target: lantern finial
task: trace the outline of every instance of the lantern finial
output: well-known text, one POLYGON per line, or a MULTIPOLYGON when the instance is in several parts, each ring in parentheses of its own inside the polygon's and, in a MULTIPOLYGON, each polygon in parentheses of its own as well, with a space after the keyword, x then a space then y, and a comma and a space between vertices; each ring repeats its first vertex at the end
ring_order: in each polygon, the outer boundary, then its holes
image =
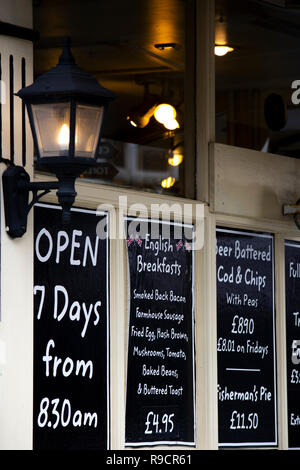
POLYGON ((59 63, 60 65, 67 64, 75 64, 75 60, 72 54, 71 49, 71 41, 70 37, 66 36, 63 40, 63 48, 61 54, 59 58, 59 63))

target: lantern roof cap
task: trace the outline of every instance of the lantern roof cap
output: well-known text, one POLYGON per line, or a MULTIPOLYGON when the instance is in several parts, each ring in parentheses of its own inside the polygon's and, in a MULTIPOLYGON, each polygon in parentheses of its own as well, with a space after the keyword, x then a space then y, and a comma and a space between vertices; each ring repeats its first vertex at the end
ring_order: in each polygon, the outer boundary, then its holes
POLYGON ((31 99, 37 101, 39 97, 45 102, 48 98, 53 100, 54 97, 65 97, 94 98, 95 104, 101 100, 109 101, 115 98, 114 93, 100 85, 98 81, 91 75, 80 68, 76 64, 70 48, 70 39, 65 37, 63 48, 57 65, 35 79, 33 84, 23 88, 15 94, 22 99, 30 101, 31 99))

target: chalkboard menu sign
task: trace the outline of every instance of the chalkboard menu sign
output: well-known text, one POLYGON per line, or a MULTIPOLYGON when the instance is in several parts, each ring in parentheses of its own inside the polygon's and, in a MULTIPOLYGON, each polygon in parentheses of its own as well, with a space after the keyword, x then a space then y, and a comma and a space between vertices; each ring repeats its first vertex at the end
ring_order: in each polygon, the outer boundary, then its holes
POLYGON ((277 444, 276 366, 275 344, 274 280, 273 257, 273 238, 272 234, 249 232, 221 228, 217 230, 217 314, 218 398, 219 446, 273 446, 277 444))
POLYGON ((286 348, 287 370, 287 393, 288 415, 288 444, 289 448, 300 449, 300 243, 293 241, 285 241, 285 273, 286 295, 286 348))
POLYGON ((70 226, 61 225, 61 207, 41 204, 37 204, 34 211, 35 248, 34 269, 34 385, 33 448, 40 450, 99 449, 107 449, 109 441, 109 366, 108 361, 109 293, 109 245, 108 238, 103 239, 97 238, 96 229, 98 222, 107 224, 108 214, 99 215, 89 210, 73 208, 70 226))
POLYGON ((127 218, 125 222, 127 241, 129 297, 128 356, 127 365, 126 420, 125 444, 129 446, 167 444, 195 445, 194 346, 193 274, 192 226, 152 220, 127 218))

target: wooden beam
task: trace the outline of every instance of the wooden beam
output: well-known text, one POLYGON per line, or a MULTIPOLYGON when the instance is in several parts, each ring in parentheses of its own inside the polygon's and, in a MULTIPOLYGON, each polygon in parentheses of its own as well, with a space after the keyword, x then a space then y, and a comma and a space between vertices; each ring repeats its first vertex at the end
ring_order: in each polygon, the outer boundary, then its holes
POLYGON ((209 144, 215 140, 215 69, 214 46, 214 30, 215 4, 214 0, 200 0, 196 2, 196 83, 196 164, 196 199, 210 204, 209 195, 210 168, 209 163, 209 144))

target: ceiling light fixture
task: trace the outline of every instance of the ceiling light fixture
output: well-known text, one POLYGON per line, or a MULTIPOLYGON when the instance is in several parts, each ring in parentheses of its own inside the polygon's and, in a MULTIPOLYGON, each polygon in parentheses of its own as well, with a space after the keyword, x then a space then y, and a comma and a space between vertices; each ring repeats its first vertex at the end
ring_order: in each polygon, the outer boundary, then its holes
POLYGON ((144 100, 141 104, 136 106, 131 109, 126 118, 131 125, 136 128, 143 128, 147 126, 152 116, 161 124, 168 130, 174 130, 180 127, 179 123, 176 119, 177 113, 175 107, 171 105, 160 101, 162 100, 158 97, 154 95, 146 98, 144 100))
POLYGON ((166 129, 170 130, 174 130, 180 127, 178 121, 175 119, 169 119, 171 120, 166 120, 163 124, 166 129))
POLYGON ((176 112, 175 108, 171 105, 166 103, 161 103, 155 108, 154 115, 155 119, 160 123, 163 123, 169 120, 172 120, 176 118, 176 112))
POLYGON ((175 183, 176 179, 173 177, 169 176, 169 177, 163 180, 162 179, 161 186, 162 188, 167 189, 171 188, 175 183))
POLYGON ((234 48, 230 47, 231 46, 221 45, 215 45, 214 51, 215 55, 219 56, 223 56, 230 52, 234 51, 234 48))
POLYGON ((161 103, 156 107, 154 112, 154 116, 157 121, 162 124, 169 130, 175 130, 175 129, 180 127, 178 122, 176 118, 177 113, 175 107, 169 104, 165 103, 161 103))
POLYGON ((161 51, 168 49, 179 49, 179 48, 178 44, 174 43, 158 43, 160 44, 156 44, 153 46, 161 51))
POLYGON ((145 97, 142 103, 138 105, 133 107, 129 112, 126 118, 129 123, 134 127, 139 128, 143 128, 147 126, 154 112, 159 101, 158 97, 154 95, 150 95, 145 97))
POLYGON ((171 166, 175 167, 179 166, 182 162, 184 157, 183 156, 183 155, 179 153, 175 153, 171 152, 171 156, 168 159, 168 164, 171 166))

